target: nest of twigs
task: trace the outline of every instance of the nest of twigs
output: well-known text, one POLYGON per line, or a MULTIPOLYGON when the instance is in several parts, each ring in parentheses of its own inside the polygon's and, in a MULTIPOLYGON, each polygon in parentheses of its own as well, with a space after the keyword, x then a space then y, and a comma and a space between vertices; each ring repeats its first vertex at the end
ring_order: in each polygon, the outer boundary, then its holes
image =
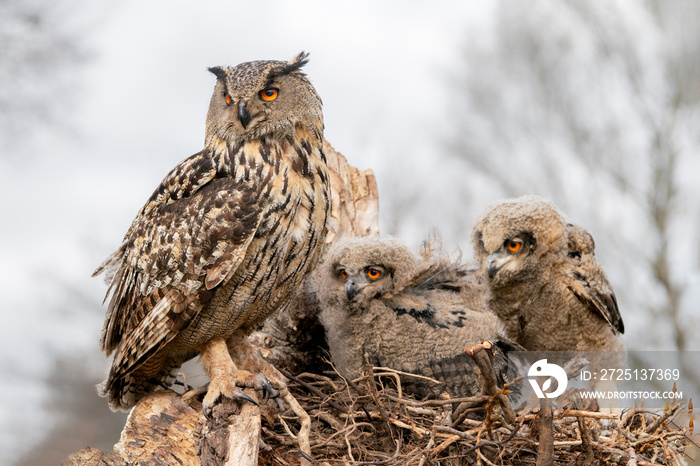
MULTIPOLYGON (((678 403, 660 412, 637 409, 629 409, 617 414, 600 413, 595 407, 586 409, 554 408, 546 404, 510 411, 499 402, 499 393, 468 398, 448 398, 419 401, 402 392, 399 372, 384 368, 374 368, 367 376, 351 381, 332 371, 323 375, 306 373, 295 376, 288 374, 290 391, 312 418, 310 441, 313 464, 439 465, 624 464, 651 464, 674 465, 687 464, 686 449, 691 443, 692 424, 681 426, 673 420, 681 410, 678 403)), ((298 464, 300 452, 295 441, 297 419, 291 412, 280 414, 281 423, 263 427, 263 440, 267 447, 260 450, 260 465, 298 464)))

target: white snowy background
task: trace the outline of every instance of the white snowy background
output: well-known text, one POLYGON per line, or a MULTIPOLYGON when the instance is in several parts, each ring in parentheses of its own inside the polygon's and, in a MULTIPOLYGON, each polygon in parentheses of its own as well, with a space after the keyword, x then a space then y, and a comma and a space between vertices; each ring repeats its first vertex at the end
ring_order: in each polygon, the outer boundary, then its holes
POLYGON ((323 98, 327 139, 357 167, 374 169, 380 189, 380 229, 416 248, 431 226, 442 230, 445 248, 461 247, 465 258, 471 257, 471 224, 490 201, 533 192, 554 200, 574 221, 586 225, 596 238, 597 254, 616 290, 627 331, 623 338, 631 349, 697 351, 700 321, 700 9, 691 1, 606 1, 390 1, 148 2, 130 0, 100 4, 79 0, 0 0, 0 183, 4 194, 0 209, 0 464, 56 464, 71 452, 89 445, 108 449, 117 439, 124 415, 111 414, 92 387, 105 376, 108 362, 97 348, 104 310, 101 304, 106 285, 90 273, 119 243, 135 214, 171 166, 202 148, 205 115, 215 78, 205 68, 259 59, 288 59, 303 50, 312 53, 305 71, 323 98))

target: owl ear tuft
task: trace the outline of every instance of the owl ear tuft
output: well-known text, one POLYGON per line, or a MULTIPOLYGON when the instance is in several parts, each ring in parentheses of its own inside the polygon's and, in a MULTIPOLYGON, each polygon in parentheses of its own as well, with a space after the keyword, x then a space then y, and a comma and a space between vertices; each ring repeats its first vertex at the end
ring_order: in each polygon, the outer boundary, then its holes
POLYGON ((209 71, 215 75, 218 79, 224 80, 227 74, 226 71, 227 70, 223 67, 218 66, 216 67, 209 67, 208 70, 209 71))
POLYGON ((308 63, 309 59, 308 60, 309 55, 310 54, 304 51, 301 51, 298 55, 288 62, 290 66, 292 66, 290 65, 296 66, 297 69, 300 68, 308 63))
POLYGON ((285 75, 295 72, 303 76, 306 75, 299 70, 307 63, 309 54, 303 51, 287 63, 282 62, 281 66, 272 68, 267 77, 265 87, 270 86, 276 78, 285 75))
POLYGON ((308 59, 309 53, 302 51, 295 57, 291 60, 276 73, 277 76, 287 74, 297 71, 298 72, 302 67, 308 63, 308 59))

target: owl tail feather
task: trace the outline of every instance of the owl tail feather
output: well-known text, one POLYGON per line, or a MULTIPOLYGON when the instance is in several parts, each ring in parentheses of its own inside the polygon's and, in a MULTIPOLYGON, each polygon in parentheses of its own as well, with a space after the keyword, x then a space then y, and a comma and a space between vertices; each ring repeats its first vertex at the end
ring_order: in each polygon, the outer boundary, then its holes
POLYGON ((178 357, 159 367, 141 367, 133 372, 119 377, 113 377, 112 372, 102 383, 95 385, 99 395, 108 399, 109 408, 113 411, 128 411, 140 400, 149 393, 158 390, 168 388, 175 382, 180 366, 195 354, 178 357))

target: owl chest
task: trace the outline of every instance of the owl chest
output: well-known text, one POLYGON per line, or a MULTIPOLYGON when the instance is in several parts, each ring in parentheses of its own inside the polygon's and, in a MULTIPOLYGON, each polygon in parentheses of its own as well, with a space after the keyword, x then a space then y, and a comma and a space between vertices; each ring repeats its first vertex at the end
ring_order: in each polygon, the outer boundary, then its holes
POLYGON ((274 241, 281 241, 285 247, 280 250, 290 260, 303 251, 313 250, 324 235, 330 205, 329 188, 320 177, 305 176, 285 168, 275 179, 271 180, 269 186, 262 189, 260 201, 265 207, 264 214, 257 236, 261 238, 270 238, 274 241))
POLYGON ((247 250, 239 271, 225 287, 222 294, 227 297, 226 307, 230 310, 223 327, 230 327, 239 321, 260 322, 284 303, 318 260, 325 235, 326 220, 330 206, 327 192, 329 188, 324 182, 327 177, 298 173, 290 159, 281 156, 273 165, 257 159, 248 163, 258 168, 241 172, 243 182, 248 183, 258 194, 258 203, 261 208, 261 219, 257 230, 247 250))
POLYGON ((233 157, 232 174, 236 180, 249 186, 257 195, 257 201, 262 210, 262 218, 256 236, 261 238, 276 233, 289 234, 296 243, 304 241, 320 227, 319 219, 325 228, 325 214, 330 208, 330 190, 326 165, 321 160, 320 151, 307 152, 290 150, 291 145, 271 146, 263 145, 243 148, 239 156, 233 157), (319 218, 320 213, 324 213, 323 218, 319 218))

